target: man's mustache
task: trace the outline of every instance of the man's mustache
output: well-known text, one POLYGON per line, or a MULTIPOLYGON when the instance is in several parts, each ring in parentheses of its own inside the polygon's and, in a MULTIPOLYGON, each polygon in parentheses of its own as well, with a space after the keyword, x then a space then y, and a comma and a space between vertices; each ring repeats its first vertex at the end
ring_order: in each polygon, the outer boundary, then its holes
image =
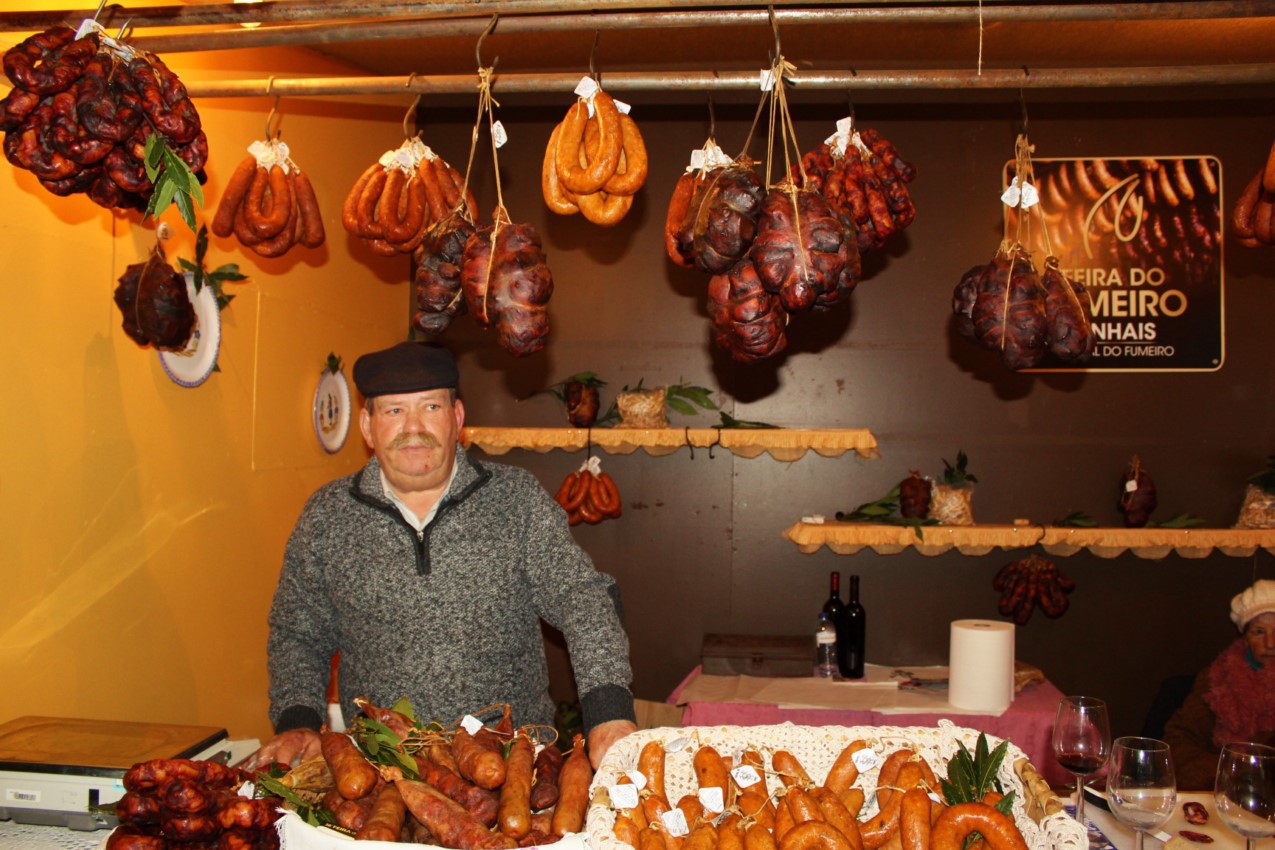
POLYGON ((430 434, 401 434, 392 440, 391 447, 395 449, 413 447, 437 448, 440 444, 437 438, 430 434))

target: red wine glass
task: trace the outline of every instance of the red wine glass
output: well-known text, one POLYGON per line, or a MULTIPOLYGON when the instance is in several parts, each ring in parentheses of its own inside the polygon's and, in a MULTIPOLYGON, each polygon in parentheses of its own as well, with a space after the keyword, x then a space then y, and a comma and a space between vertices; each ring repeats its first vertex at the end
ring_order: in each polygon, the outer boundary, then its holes
POLYGON ((1053 756, 1063 768, 1076 776, 1076 794, 1075 817, 1084 826, 1084 784, 1086 778, 1098 772, 1107 761, 1111 743, 1107 706, 1103 700, 1085 696, 1066 696, 1060 702, 1057 710, 1051 745, 1053 756))

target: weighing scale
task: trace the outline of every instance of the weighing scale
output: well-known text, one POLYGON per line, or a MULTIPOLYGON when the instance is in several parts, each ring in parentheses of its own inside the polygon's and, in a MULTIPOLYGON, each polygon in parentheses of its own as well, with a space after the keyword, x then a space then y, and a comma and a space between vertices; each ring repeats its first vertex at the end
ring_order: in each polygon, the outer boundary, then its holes
POLYGON ((225 761, 229 751, 226 730, 213 727, 34 716, 24 716, 0 725, 0 819, 11 819, 19 823, 62 826, 78 830, 112 828, 118 823, 113 814, 96 811, 94 807, 115 802, 126 793, 121 778, 132 765, 154 759, 189 759, 225 761))

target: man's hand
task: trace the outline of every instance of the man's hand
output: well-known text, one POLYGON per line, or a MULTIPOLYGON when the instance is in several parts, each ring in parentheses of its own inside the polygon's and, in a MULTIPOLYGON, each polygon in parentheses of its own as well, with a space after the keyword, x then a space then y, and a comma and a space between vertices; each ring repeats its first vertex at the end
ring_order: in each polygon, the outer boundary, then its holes
POLYGON ((286 769, 300 762, 319 756, 321 752, 319 732, 309 729, 293 729, 275 735, 257 750, 243 765, 244 769, 251 771, 267 768, 272 763, 278 764, 286 769))
POLYGON ((615 742, 639 729, 636 724, 627 720, 612 720, 594 726, 587 735, 587 745, 591 764, 595 770, 599 767, 606 753, 615 742))

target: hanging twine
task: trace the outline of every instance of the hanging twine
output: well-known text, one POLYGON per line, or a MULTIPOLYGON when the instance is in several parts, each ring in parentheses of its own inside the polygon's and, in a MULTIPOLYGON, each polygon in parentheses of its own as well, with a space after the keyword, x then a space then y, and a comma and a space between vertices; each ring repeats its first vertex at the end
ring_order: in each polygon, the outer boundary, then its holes
POLYGON ((462 198, 467 193, 479 136, 485 115, 491 141, 497 193, 496 225, 499 229, 502 214, 507 220, 507 215, 504 211, 503 197, 500 180, 496 139, 492 129, 495 122, 493 108, 500 105, 492 95, 492 83, 494 72, 494 66, 478 68, 479 81, 478 85, 479 97, 477 115, 471 137, 471 146, 468 158, 464 181, 461 191, 462 198))

